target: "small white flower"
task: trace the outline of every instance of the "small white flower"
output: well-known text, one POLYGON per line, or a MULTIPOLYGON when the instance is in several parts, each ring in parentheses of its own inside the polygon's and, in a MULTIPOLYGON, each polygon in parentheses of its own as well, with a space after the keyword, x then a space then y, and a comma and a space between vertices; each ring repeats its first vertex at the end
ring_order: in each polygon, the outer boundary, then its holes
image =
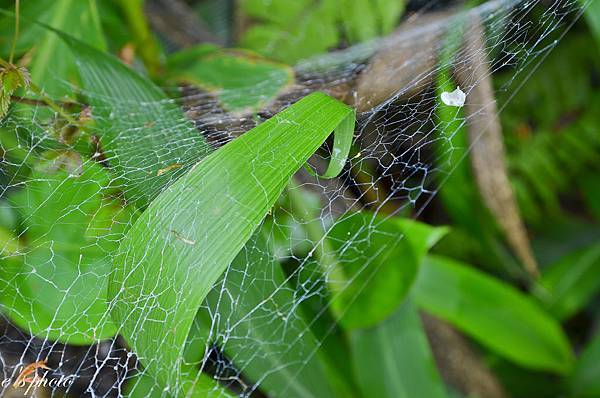
POLYGON ((443 92, 441 95, 441 99, 444 104, 450 106, 461 107, 465 104, 466 94, 458 87, 452 92, 443 92))

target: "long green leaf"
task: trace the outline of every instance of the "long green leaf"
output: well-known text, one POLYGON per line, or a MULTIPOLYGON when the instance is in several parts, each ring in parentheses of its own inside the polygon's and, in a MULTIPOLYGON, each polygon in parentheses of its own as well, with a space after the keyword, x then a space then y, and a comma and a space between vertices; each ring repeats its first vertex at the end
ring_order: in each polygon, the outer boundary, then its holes
MULTIPOLYGON (((178 383, 180 370, 185 368, 181 355, 197 310, 215 282, 241 249, 275 202, 292 176, 321 145, 334 129, 337 134, 352 134, 354 129, 354 112, 347 106, 321 93, 313 93, 274 117, 216 151, 192 168, 190 172, 163 191, 140 217, 122 242, 109 285, 110 296, 114 298, 113 318, 122 326, 122 333, 138 354, 148 370, 162 380, 165 385, 178 391, 184 391, 191 386, 178 383)), ((329 171, 341 169, 341 161, 330 165, 329 171)))
POLYGON ((555 321, 530 299, 515 289, 466 265, 439 256, 428 256, 422 265, 414 287, 414 297, 419 306, 434 315, 447 320, 492 350, 523 366, 535 369, 564 373, 570 369, 573 363, 573 355, 567 339, 557 322, 555 321))
POLYGON ((444 397, 444 388, 435 367, 432 356, 417 313, 411 300, 405 298, 414 280, 418 267, 426 253, 446 232, 446 228, 437 228, 408 219, 376 217, 368 212, 362 212, 345 219, 335 226, 329 238, 337 237, 338 257, 352 283, 339 297, 347 308, 341 323, 349 331, 354 370, 361 390, 365 396, 390 397, 444 397))
POLYGON ((579 310, 589 301, 600 288, 600 244, 596 244, 589 247, 570 253, 544 271, 540 280, 539 297, 548 310, 559 319, 565 319, 579 310))
MULTIPOLYGON (((77 66, 88 101, 91 105, 101 149, 118 182, 128 198, 142 208, 146 207, 153 198, 169 184, 191 168, 195 163, 210 151, 205 140, 174 102, 168 99, 164 93, 149 80, 128 68, 117 59, 93 48, 64 33, 55 31, 69 46, 76 57, 77 66)), ((227 396, 227 392, 213 380, 193 368, 181 376, 195 385, 196 391, 204 396, 216 395, 227 396)), ((143 379, 153 379, 149 375, 143 379)))
POLYGON ((351 342, 356 376, 364 396, 370 397, 409 398, 418 397, 441 398, 446 396, 443 384, 437 372, 435 363, 425 334, 415 307, 411 300, 407 300, 388 318, 373 328, 354 330, 351 335, 351 342))

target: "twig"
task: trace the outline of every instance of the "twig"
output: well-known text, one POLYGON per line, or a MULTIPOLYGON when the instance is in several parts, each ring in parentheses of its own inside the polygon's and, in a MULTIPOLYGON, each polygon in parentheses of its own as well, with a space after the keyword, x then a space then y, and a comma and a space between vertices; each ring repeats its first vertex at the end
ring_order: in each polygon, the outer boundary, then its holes
POLYGON ((485 33, 484 28, 478 19, 475 19, 465 37, 465 54, 462 67, 457 69, 456 74, 457 83, 468 92, 465 110, 469 140, 471 145, 470 157, 476 181, 483 200, 499 224, 508 242, 530 275, 535 278, 539 272, 509 179, 501 127, 494 95, 489 64, 486 54, 485 33))
MULTIPOLYGON (((37 106, 48 106, 48 104, 44 101, 37 99, 22 97, 23 96, 11 95, 11 101, 14 102, 28 105, 37 106)), ((72 102, 60 101, 55 102, 63 108, 68 108, 76 106, 76 104, 72 102)))
POLYGON ((9 57, 9 64, 13 64, 14 55, 16 47, 17 40, 19 35, 20 15, 20 2, 21 1, 17 0, 15 2, 15 30, 9 57))

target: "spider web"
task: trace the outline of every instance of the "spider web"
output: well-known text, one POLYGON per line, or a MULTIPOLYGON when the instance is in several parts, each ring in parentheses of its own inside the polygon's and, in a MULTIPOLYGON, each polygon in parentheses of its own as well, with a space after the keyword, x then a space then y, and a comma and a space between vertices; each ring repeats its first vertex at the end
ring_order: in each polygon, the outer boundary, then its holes
MULTIPOLYGON (((383 249, 396 247, 404 236, 386 234, 381 223, 393 216, 412 218, 427 214, 428 206, 461 162, 453 155, 469 148, 455 146, 454 137, 473 120, 490 109, 491 103, 476 103, 474 113, 456 107, 453 127, 439 118, 440 98, 434 84, 441 71, 451 71, 455 85, 462 75, 468 104, 474 88, 497 72, 510 77, 494 88, 500 111, 554 46, 582 11, 576 1, 516 1, 493 0, 471 9, 434 10, 427 4, 407 18, 397 34, 305 60, 296 65, 297 84, 257 114, 232 115, 221 110, 211 95, 192 88, 165 88, 180 97, 172 103, 182 107, 213 151, 315 90, 325 91, 358 107, 354 149, 341 176, 328 181, 301 170, 254 236, 213 288, 198 315, 196 334, 191 334, 186 360, 233 393, 242 396, 285 396, 330 396, 330 390, 308 391, 294 380, 312 380, 316 362, 331 340, 342 332, 329 311, 332 294, 328 289, 332 269, 317 265, 326 254, 361 264, 357 276, 380 266, 370 254, 352 248, 357 241, 382 233, 387 241, 383 249), (328 244, 326 236, 343 218, 362 209, 372 214, 354 234, 328 244), (463 38, 484 33, 483 47, 475 50, 462 45, 463 38), (455 43, 447 40, 455 26, 460 33, 455 43), (450 56, 441 60, 440 53, 451 48, 450 56), (485 73, 476 74, 483 59, 485 73)), ((143 379, 148 390, 139 396, 173 396, 143 368, 146 358, 137 358, 110 320, 109 303, 104 302, 107 281, 120 240, 139 215, 138 201, 157 194, 154 185, 123 199, 124 179, 140 179, 177 152, 177 163, 195 164, 197 142, 191 138, 147 156, 147 170, 126 170, 118 180, 108 171, 111 165, 125 160, 108 157, 97 147, 93 153, 58 150, 55 136, 69 132, 48 123, 48 111, 42 106, 29 106, 27 111, 12 112, 2 124, 1 224, 9 234, 2 239, 3 333, 0 344, 3 379, 14 380, 23 365, 47 359, 55 376, 74 376, 70 387, 50 389, 54 397, 66 391, 74 396, 115 397, 126 393, 143 379)), ((115 116, 129 120, 131 125, 111 138, 142 146, 147 138, 135 114, 115 116)), ((311 167, 321 170, 329 158, 332 144, 328 141, 310 161, 311 167)), ((148 112, 153 104, 138 104, 138 113, 148 112)), ((2 384, 3 395, 13 388, 2 384)), ((169 134, 168 128, 159 129, 159 134, 169 134)), ((213 396, 222 394, 215 387, 213 396)))

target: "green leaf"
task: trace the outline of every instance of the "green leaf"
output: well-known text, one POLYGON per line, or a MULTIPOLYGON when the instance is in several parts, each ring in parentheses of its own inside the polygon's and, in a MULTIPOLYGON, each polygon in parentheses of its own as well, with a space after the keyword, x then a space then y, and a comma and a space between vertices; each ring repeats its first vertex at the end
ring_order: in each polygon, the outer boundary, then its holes
POLYGON ((328 235, 328 239, 335 251, 339 265, 350 284, 333 298, 332 306, 344 315, 339 321, 347 329, 373 326, 382 321, 395 311, 407 294, 414 280, 421 259, 429 247, 445 233, 445 229, 439 229, 407 219, 387 218, 363 211, 355 213, 336 223, 328 235))
MULTIPOLYGON (((122 333, 150 372, 162 380, 164 385, 183 391, 190 387, 184 383, 177 383, 179 370, 184 368, 181 355, 191 326, 200 305, 216 281, 242 248, 280 195, 292 176, 322 144, 333 130, 338 134, 354 134, 354 111, 347 106, 321 93, 313 93, 277 115, 209 155, 181 178, 161 193, 135 223, 121 244, 109 286, 110 297, 114 297, 113 317, 122 325, 122 333)), ((340 171, 343 163, 330 163, 329 172, 340 171)))
POLYGON ((574 398, 596 398, 600 397, 600 334, 596 334, 589 344, 582 353, 569 380, 570 389, 574 398))
POLYGON ((292 2, 285 0, 272 0, 266 3, 261 0, 243 0, 240 8, 254 23, 243 34, 240 41, 241 46, 251 49, 271 58, 291 64, 314 55, 322 53, 337 46, 342 38, 351 43, 368 40, 392 32, 404 10, 405 2, 401 0, 299 0, 292 2))
POLYGON ((70 344, 91 344, 116 334, 116 328, 109 316, 106 301, 107 276, 111 267, 110 253, 117 249, 117 241, 124 233, 134 214, 130 208, 123 208, 118 204, 102 197, 109 180, 106 170, 95 163, 86 163, 79 176, 63 169, 53 173, 41 168, 35 171, 23 189, 10 196, 9 200, 18 212, 22 221, 20 229, 24 231, 28 244, 27 248, 21 248, 22 255, 18 266, 8 267, 3 270, 2 285, 2 302, 6 312, 15 324, 37 336, 70 344))
MULTIPOLYGON (((294 72, 289 66, 264 59, 247 51, 207 51, 206 46, 201 46, 200 57, 181 54, 175 54, 177 62, 169 62, 170 76, 178 81, 195 85, 216 95, 226 110, 233 111, 257 111, 274 99, 280 92, 294 82, 294 72)), ((195 49, 189 49, 182 52, 195 54, 199 52, 195 49)))
MULTIPOLYGON (((61 42, 55 33, 42 27, 38 24, 29 23, 24 35, 27 39, 28 29, 35 38, 35 50, 32 61, 29 67, 32 81, 39 85, 48 95, 56 98, 68 95, 72 96, 72 88, 64 82, 73 82, 77 77, 74 58, 65 43, 61 42)), ((37 4, 36 9, 38 13, 42 10, 42 14, 38 15, 28 12, 33 18, 42 22, 55 29, 68 32, 72 35, 99 49, 106 48, 101 28, 95 0, 56 0, 51 2, 45 1, 46 5, 37 4)))
POLYGON ((23 87, 27 88, 29 84, 29 76, 27 70, 24 68, 20 68, 12 66, 5 68, 0 68, 0 121, 4 118, 8 112, 9 106, 11 102, 11 97, 17 89, 23 87))
POLYGON ((141 207, 145 207, 163 188, 183 175, 200 159, 207 155, 210 150, 204 138, 187 118, 177 104, 167 98, 165 94, 149 80, 130 69, 115 58, 99 51, 63 33, 57 32, 69 46, 75 55, 85 94, 92 107, 92 114, 96 123, 95 132, 99 138, 101 147, 111 167, 120 178, 119 182, 127 197, 141 207))
POLYGON ((416 309, 411 300, 406 300, 390 317, 372 328, 355 330, 351 334, 351 344, 356 377, 363 393, 367 397, 411 398, 416 397, 439 398, 446 397, 445 388, 439 376, 429 345, 416 309))
POLYGON ((559 324, 548 315, 532 300, 512 287, 468 266, 443 257, 428 256, 422 265, 414 287, 414 297, 419 307, 436 316, 446 320, 495 352, 525 367, 534 369, 565 373, 572 367, 573 355, 567 339, 559 324))
POLYGON ((382 35, 390 33, 397 24, 399 19, 403 12, 405 4, 403 0, 342 0, 339 8, 341 17, 340 21, 343 26, 346 38, 352 43, 370 40, 382 35))
POLYGON ((291 2, 284 0, 276 0, 266 3, 260 0, 247 0, 242 2, 242 11, 257 21, 257 23, 245 31, 239 42, 241 46, 255 51, 267 57, 292 64, 302 59, 324 52, 338 44, 339 38, 337 23, 339 8, 336 0, 302 0, 291 2))
POLYGON ((565 319, 574 314, 588 303, 600 288, 600 243, 569 253, 544 271, 540 279, 539 296, 546 308, 559 319, 565 319))
MULTIPOLYGON (((207 310, 201 310, 202 323, 207 330, 204 335, 217 335, 216 341, 246 378, 260 384, 260 389, 270 396, 315 397, 334 396, 327 377, 326 369, 320 361, 318 352, 319 342, 313 335, 299 310, 293 291, 287 284, 280 264, 276 262, 266 240, 258 233, 248 241, 244 249, 240 252, 226 272, 222 281, 218 282, 206 298, 207 310)), ((205 346, 197 343, 203 353, 205 346)))
MULTIPOLYGON (((118 178, 118 185, 132 202, 143 208, 167 186, 187 171, 210 151, 206 141, 185 116, 182 110, 148 79, 131 70, 114 57, 99 51, 61 32, 56 32, 69 46, 75 55, 85 94, 92 107, 92 113, 96 121, 96 131, 104 154, 118 178)), ((213 393, 219 396, 228 396, 227 392, 212 379, 194 369, 189 369, 181 376, 195 385, 195 393, 208 397, 213 393)), ((102 275, 105 279, 108 271, 102 275)))

